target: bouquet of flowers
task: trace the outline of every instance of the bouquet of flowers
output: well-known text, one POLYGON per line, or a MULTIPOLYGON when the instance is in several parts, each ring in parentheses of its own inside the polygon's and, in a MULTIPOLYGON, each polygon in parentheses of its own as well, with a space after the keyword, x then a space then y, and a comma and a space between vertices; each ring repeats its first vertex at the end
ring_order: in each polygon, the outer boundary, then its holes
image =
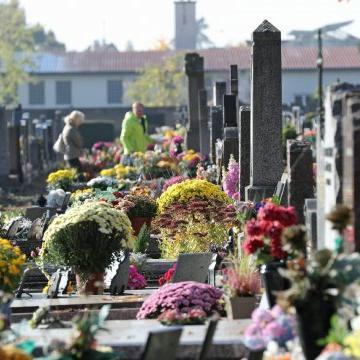
POLYGON ((147 283, 145 277, 141 274, 138 271, 135 265, 130 265, 129 271, 129 275, 128 286, 127 284, 128 289, 144 289, 147 285, 147 283))
POLYGON ((286 314, 279 306, 275 306, 271 310, 255 309, 252 315, 252 322, 246 329, 244 333, 244 338, 246 346, 254 350, 265 349, 270 341, 275 341, 279 346, 284 347, 288 341, 294 339, 296 332, 296 322, 294 316, 286 314))
POLYGON ((245 230, 246 234, 246 239, 243 244, 243 248, 246 254, 255 256, 258 264, 262 264, 277 260, 285 259, 288 255, 283 249, 281 241, 281 237, 284 229, 293 225, 296 223, 297 218, 294 207, 285 208, 269 202, 260 208, 256 219, 253 219, 247 222, 245 230))
POLYGON ((177 156, 180 162, 179 161, 179 166, 181 170, 181 172, 185 174, 189 177, 192 178, 196 176, 197 167, 203 160, 203 156, 199 153, 197 153, 193 150, 187 150, 187 151, 177 156))
POLYGON ((221 303, 222 293, 220 290, 210 285, 190 281, 171 284, 166 284, 157 290, 145 300, 137 315, 137 319, 157 319, 164 311, 173 310, 182 313, 187 313, 191 310, 197 309, 203 311, 208 316, 212 315, 213 312, 221 311, 223 308, 221 303))
POLYGON ((119 163, 121 159, 121 153, 122 149, 121 145, 117 143, 107 142, 98 142, 93 145, 91 152, 91 157, 90 162, 95 165, 98 169, 101 169, 112 166, 119 163))
POLYGON ((55 172, 50 173, 48 176, 47 180, 48 188, 51 190, 62 189, 65 191, 69 191, 71 187, 74 183, 76 179, 76 170, 74 169, 66 169, 62 170, 59 170, 55 172))
POLYGON ((170 283, 175 273, 176 269, 176 263, 168 270, 167 270, 165 274, 159 278, 159 285, 162 286, 166 284, 166 283, 170 283))
POLYGON ((239 176, 240 170, 239 165, 236 161, 232 155, 231 155, 228 166, 228 170, 223 169, 223 187, 224 191, 230 198, 234 198, 234 199, 239 197, 239 185, 239 176))

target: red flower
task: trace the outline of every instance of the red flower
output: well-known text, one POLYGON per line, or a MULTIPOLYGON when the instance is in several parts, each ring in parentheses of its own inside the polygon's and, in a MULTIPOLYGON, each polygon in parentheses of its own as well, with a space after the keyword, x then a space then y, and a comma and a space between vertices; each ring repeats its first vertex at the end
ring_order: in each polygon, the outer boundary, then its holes
POLYGON ((287 227, 288 226, 292 226, 296 224, 297 220, 297 215, 294 207, 290 207, 286 208, 282 207, 280 212, 279 213, 279 219, 278 219, 282 224, 283 225, 287 227))
POLYGON ((165 276, 160 277, 158 281, 160 286, 164 285, 165 284, 170 282, 171 281, 176 269, 176 263, 163 275, 165 276))
POLYGON ((263 230, 260 226, 259 222, 254 219, 251 220, 246 223, 246 232, 248 236, 258 236, 263 234, 263 230))
POLYGON ((262 248, 264 245, 264 243, 262 239, 255 237, 248 237, 244 243, 243 244, 243 248, 247 255, 255 253, 257 249, 262 248))
POLYGON ((280 240, 282 232, 284 227, 282 225, 279 221, 274 221, 267 229, 267 236, 271 238, 272 239, 280 240))

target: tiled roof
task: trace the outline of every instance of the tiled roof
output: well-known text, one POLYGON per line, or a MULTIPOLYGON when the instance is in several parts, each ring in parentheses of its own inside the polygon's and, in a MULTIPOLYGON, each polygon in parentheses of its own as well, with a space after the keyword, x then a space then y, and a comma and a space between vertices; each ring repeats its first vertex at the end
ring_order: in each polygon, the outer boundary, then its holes
MULTIPOLYGON (((131 52, 73 52, 53 54, 48 53, 44 54, 38 54, 36 57, 36 73, 64 73, 99 72, 135 72, 142 68, 148 64, 160 64, 164 58, 170 55, 174 55, 173 51, 135 51, 131 52)), ((222 48, 217 48, 202 50, 198 52, 205 58, 205 68, 207 71, 228 70, 231 64, 238 64, 239 69, 248 69, 250 66, 250 48, 243 46, 244 47, 222 48)), ((360 68, 360 49, 354 46, 349 47, 328 47, 323 50, 325 68, 342 69, 360 68)), ((316 69, 317 49, 313 47, 295 47, 287 46, 282 48, 282 65, 283 69, 316 69)))

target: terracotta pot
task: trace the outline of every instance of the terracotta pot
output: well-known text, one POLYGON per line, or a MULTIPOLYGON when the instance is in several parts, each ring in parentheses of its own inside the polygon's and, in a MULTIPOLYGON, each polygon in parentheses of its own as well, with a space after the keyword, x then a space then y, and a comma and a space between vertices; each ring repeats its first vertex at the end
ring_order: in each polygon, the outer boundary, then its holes
POLYGON ((238 296, 234 297, 226 297, 226 310, 228 319, 250 319, 253 311, 256 307, 257 302, 256 297, 243 297, 238 296))
POLYGON ((131 220, 132 227, 136 236, 138 235, 143 225, 146 224, 149 229, 151 226, 152 217, 143 217, 137 216, 135 217, 130 217, 130 222, 131 220))
POLYGON ((102 272, 98 272, 90 275, 88 279, 85 282, 81 281, 80 275, 76 272, 76 280, 77 290, 78 294, 83 295, 98 295, 103 293, 104 287, 104 273, 102 272))

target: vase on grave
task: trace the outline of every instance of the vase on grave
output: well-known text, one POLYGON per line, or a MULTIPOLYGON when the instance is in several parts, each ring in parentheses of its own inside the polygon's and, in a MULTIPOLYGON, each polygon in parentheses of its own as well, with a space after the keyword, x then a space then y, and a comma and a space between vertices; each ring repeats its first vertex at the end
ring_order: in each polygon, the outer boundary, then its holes
POLYGON ((225 301, 226 311, 228 319, 250 319, 252 313, 255 309, 257 304, 257 300, 255 296, 236 296, 230 297, 226 296, 225 301))
POLYGON ((295 304, 298 329, 298 334, 301 346, 306 360, 312 360, 318 357, 324 347, 318 344, 318 340, 325 338, 328 334, 330 327, 330 321, 336 310, 335 304, 333 300, 324 299, 322 296, 317 293, 313 293, 308 295, 305 300, 300 301, 295 304))
POLYGON ((132 227, 134 231, 135 236, 137 236, 139 233, 141 229, 144 224, 149 228, 151 227, 152 217, 146 217, 136 216, 132 217, 130 216, 129 218, 131 222, 132 227))
POLYGON ((277 271, 281 268, 286 268, 286 263, 283 261, 274 261, 269 263, 262 265, 260 269, 261 277, 265 291, 268 301, 270 307, 273 307, 276 303, 276 297, 275 292, 285 290, 289 288, 290 284, 289 280, 285 278, 277 271))
POLYGON ((97 272, 89 275, 87 279, 84 280, 80 274, 76 272, 76 279, 77 293, 80 295, 99 295, 103 294, 104 286, 104 272, 97 272))
POLYGON ((9 329, 11 324, 11 313, 12 315, 11 308, 11 300, 8 300, 3 303, 0 303, 0 322, 2 319, 3 323, 3 324, 0 328, 2 328, 2 330, 9 329))

